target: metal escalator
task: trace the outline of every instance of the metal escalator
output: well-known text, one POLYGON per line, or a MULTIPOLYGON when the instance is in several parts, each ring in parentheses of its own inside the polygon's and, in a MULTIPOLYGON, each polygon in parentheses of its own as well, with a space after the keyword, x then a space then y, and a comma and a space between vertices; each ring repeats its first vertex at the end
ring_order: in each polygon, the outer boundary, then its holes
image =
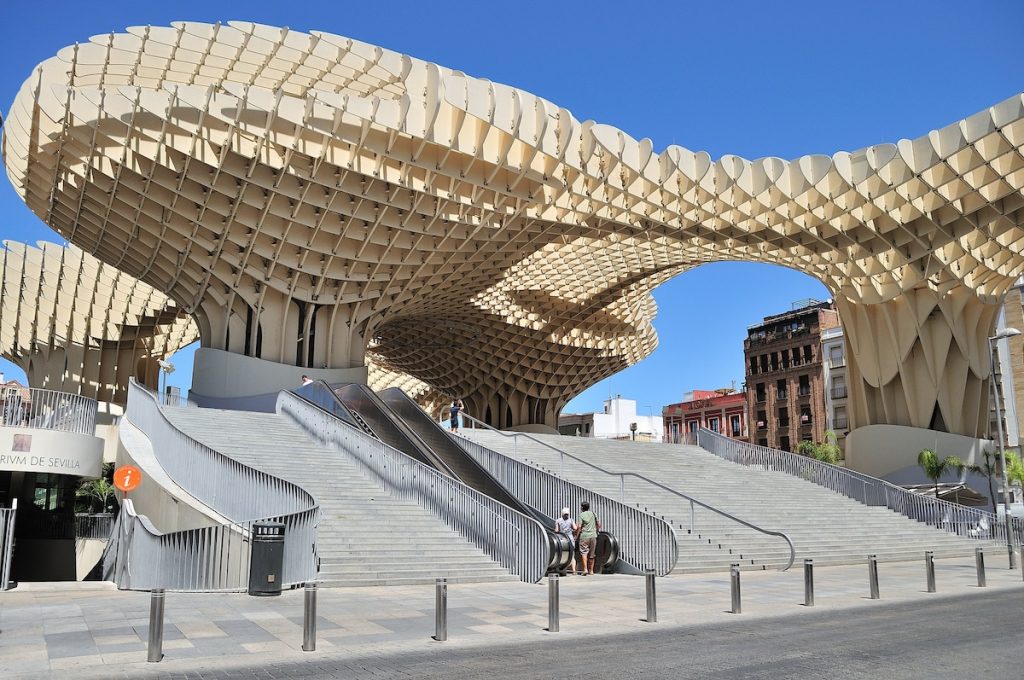
MULTIPOLYGON (((381 391, 376 395, 402 423, 448 467, 457 479, 496 500, 534 518, 546 528, 552 540, 568 542, 565 537, 551 529, 555 524, 555 518, 523 502, 508 492, 506 488, 497 481, 412 399, 401 388, 393 387, 381 391)), ((602 530, 599 535, 595 561, 602 571, 611 570, 618 558, 618 543, 612 534, 602 530)), ((560 571, 572 560, 567 558, 560 571)))
POLYGON ((400 389, 382 398, 387 390, 378 395, 366 385, 354 383, 332 388, 338 401, 355 420, 363 422, 380 440, 420 462, 426 464, 507 506, 537 520, 546 529, 550 549, 548 570, 564 572, 572 560, 572 545, 565 536, 552 530, 554 519, 523 503, 509 492, 457 445, 413 402, 400 389))
MULTIPOLYGON (((462 480, 439 457, 410 430, 368 386, 356 383, 333 387, 334 394, 349 413, 376 437, 387 444, 420 462, 434 468, 448 476, 462 480)), ((505 502, 498 498, 494 499, 505 502)))

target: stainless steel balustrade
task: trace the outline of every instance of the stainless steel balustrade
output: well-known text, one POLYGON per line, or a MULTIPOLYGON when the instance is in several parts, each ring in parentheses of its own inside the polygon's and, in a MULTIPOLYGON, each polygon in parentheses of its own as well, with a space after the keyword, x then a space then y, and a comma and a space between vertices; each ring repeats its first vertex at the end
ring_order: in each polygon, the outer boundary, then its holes
POLYGON ((243 592, 248 585, 252 522, 232 523, 168 533, 164 534, 155 529, 146 517, 136 514, 131 499, 124 499, 103 561, 103 579, 116 582, 120 589, 145 591, 160 588, 167 590, 189 592, 243 592))
POLYGON ((549 558, 549 542, 543 526, 538 522, 420 463, 347 423, 320 405, 288 392, 280 392, 277 402, 277 412, 289 418, 315 440, 348 453, 388 491, 400 497, 414 500, 522 580, 531 583, 538 582, 547 570, 549 558))
POLYGON ((125 419, 149 437, 155 457, 174 482, 188 493, 231 521, 219 526, 162 534, 143 516, 122 510, 105 554, 104 569, 123 589, 146 589, 157 587, 173 590, 246 590, 250 529, 253 522, 270 521, 285 523, 286 529, 282 581, 285 588, 316 579, 318 568, 316 546, 320 509, 314 498, 297 485, 243 464, 200 443, 172 425, 162 412, 156 396, 131 380, 125 419), (236 558, 241 558, 242 564, 235 564, 236 558))
MULTIPOLYGON (((949 533, 964 537, 985 540, 1006 540, 1006 525, 1004 517, 976 507, 969 507, 915 493, 880 479, 796 454, 731 439, 701 427, 698 433, 698 445, 710 453, 737 464, 790 474, 870 506, 884 506, 897 513, 949 533)), ((1024 519, 1012 518, 1012 526, 1019 540, 1024 534, 1024 519)))
POLYGON ((97 402, 93 399, 79 395, 50 390, 24 387, 7 387, 0 390, 0 408, 2 415, 1 426, 51 430, 73 433, 94 435, 96 426, 97 402))
POLYGON ((669 523, 655 516, 575 484, 463 438, 459 438, 457 443, 514 496, 531 506, 553 517, 559 516, 559 509, 566 506, 577 509, 583 500, 589 500, 592 508, 601 519, 602 529, 610 532, 619 542, 620 558, 639 570, 653 569, 657 575, 662 576, 672 571, 678 559, 678 546, 675 532, 669 523))
MULTIPOLYGON (((500 431, 466 414, 462 414, 466 424, 495 432, 503 437, 512 438, 513 442, 522 437, 559 455, 559 470, 556 478, 564 478, 566 465, 570 462, 582 465, 607 477, 617 483, 620 503, 626 508, 627 491, 631 483, 636 487, 635 492, 651 498, 673 498, 686 500, 689 506, 689 516, 686 522, 675 520, 675 526, 686 529, 690 534, 695 535, 713 522, 721 522, 732 530, 749 531, 752 537, 756 534, 780 539, 785 542, 784 551, 788 551, 788 561, 779 571, 785 571, 791 567, 795 558, 795 550, 792 540, 784 532, 765 529, 705 503, 686 494, 665 486, 642 475, 630 472, 614 472, 579 458, 526 433, 500 431)), ((508 461, 519 464, 530 470, 539 470, 534 466, 520 462, 513 458, 503 457, 508 461)), ((615 533, 624 547, 626 540, 617 526, 615 533)), ((492 453, 502 456, 483 447, 478 447, 492 453)), ((596 495, 588 490, 590 496, 596 495)))
POLYGON ((0 508, 0 591, 8 590, 10 579, 11 560, 15 537, 15 527, 18 499, 14 498, 12 502, 12 508, 0 508))

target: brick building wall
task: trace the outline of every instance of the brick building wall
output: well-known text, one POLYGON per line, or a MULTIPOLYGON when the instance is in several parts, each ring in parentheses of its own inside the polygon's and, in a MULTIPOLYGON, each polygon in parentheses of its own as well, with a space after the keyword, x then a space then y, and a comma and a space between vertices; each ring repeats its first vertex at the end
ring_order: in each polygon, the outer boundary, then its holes
POLYGON ((839 326, 838 314, 830 303, 816 303, 793 311, 765 318, 761 324, 750 327, 744 345, 748 418, 751 443, 794 451, 801 440, 823 441, 827 425, 825 387, 822 366, 821 331, 839 326))

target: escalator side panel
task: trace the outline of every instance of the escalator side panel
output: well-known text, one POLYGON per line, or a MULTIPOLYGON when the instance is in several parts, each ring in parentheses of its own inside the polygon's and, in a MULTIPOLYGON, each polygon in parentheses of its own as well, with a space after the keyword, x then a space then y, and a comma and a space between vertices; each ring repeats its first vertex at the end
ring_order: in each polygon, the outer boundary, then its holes
POLYGON ((387 408, 367 386, 359 384, 348 384, 335 389, 334 392, 340 402, 347 408, 357 413, 373 430, 377 437, 387 444, 420 462, 443 472, 446 472, 430 454, 421 443, 416 441, 395 422, 395 417, 387 412, 387 408))
POLYGON ((544 515, 512 495, 485 470, 467 453, 431 418, 399 388, 387 388, 378 394, 379 398, 447 465, 457 479, 496 500, 536 519, 546 527, 552 527, 555 520, 544 515))

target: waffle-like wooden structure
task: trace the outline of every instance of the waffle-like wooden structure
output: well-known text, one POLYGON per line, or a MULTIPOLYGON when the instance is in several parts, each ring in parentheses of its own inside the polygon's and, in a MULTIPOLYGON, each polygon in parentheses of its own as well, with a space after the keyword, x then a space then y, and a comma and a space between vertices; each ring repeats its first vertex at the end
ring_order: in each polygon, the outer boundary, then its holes
POLYGON ((76 247, 40 241, 36 246, 6 240, 1 255, 2 294, 0 298, 0 354, 24 370, 31 386, 83 395, 104 402, 125 405, 129 378, 134 375, 155 389, 158 385, 159 368, 157 362, 198 339, 198 330, 192 319, 157 289, 99 261, 76 247))
POLYGON ((851 424, 892 423, 977 435, 987 427, 988 343, 1000 298, 1023 270, 1024 100, 1020 95, 918 139, 799 159, 721 157, 672 146, 660 152, 610 126, 578 120, 567 110, 528 93, 342 36, 235 22, 135 27, 63 49, 30 74, 12 107, 2 144, 8 175, 30 208, 67 239, 110 265, 155 286, 196 317, 203 345, 299 366, 364 366, 368 350, 394 368, 465 401, 469 411, 499 426, 556 422, 561 406, 587 386, 645 357, 656 347, 652 288, 689 268, 719 259, 773 262, 806 272, 828 285, 841 310, 855 366, 851 382, 851 424))

